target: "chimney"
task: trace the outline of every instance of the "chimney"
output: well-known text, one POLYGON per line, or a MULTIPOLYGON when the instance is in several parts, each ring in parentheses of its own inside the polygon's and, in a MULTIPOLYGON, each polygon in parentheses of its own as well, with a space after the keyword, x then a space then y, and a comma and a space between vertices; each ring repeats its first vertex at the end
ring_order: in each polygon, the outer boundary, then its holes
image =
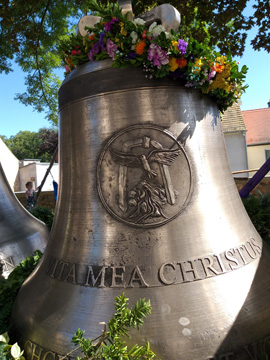
POLYGON ((267 102, 269 109, 270 107, 270 99, 268 103, 267 102))

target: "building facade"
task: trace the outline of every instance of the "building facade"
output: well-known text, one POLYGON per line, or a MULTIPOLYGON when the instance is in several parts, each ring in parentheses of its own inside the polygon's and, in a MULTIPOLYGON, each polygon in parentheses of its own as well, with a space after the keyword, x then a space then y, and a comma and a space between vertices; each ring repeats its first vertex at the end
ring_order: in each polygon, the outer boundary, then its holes
MULTIPOLYGON (((246 128, 242 114, 239 104, 235 104, 227 110, 225 112, 222 116, 222 125, 224 136, 228 157, 229 162, 232 172, 242 171, 248 169, 248 161, 246 141, 246 128)), ((233 174, 234 177, 247 177, 248 173, 246 172, 244 173, 233 174)))
MULTIPOLYGON (((270 156, 270 107, 266 108, 251 110, 242 111, 243 116, 247 130, 247 149, 248 157, 249 169, 259 169, 265 162, 270 156)), ((270 171, 269 173, 265 176, 270 176, 270 171)))

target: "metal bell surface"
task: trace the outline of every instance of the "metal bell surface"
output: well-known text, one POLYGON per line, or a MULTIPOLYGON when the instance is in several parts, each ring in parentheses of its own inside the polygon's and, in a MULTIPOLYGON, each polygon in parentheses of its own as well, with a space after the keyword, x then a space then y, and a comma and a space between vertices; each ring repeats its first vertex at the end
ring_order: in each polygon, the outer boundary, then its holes
POLYGON ((3 170, 3 169, 0 163, 0 262, 2 269, 2 276, 7 277, 12 270, 25 258, 33 254, 35 250, 39 250, 44 251, 48 240, 49 235, 48 230, 45 224, 34 217, 20 204, 10 187, 3 170))
POLYGON ((132 331, 132 341, 137 342, 147 339, 159 358, 165 360, 250 359, 250 345, 270 334, 269 293, 269 249, 264 247, 242 204, 229 168, 217 106, 213 100, 193 89, 188 89, 169 79, 150 79, 138 68, 120 69, 112 68, 109 60, 84 64, 66 77, 59 92, 60 122, 60 190, 55 219, 46 251, 38 268, 22 286, 14 308, 13 318, 28 360, 54 360, 74 349, 70 341, 78 327, 86 331, 85 336, 94 338, 102 332, 101 320, 107 322, 114 312, 114 298, 124 292, 133 305, 139 298, 151 299, 152 312, 139 332, 132 331), (250 319, 253 329, 249 331, 250 319))

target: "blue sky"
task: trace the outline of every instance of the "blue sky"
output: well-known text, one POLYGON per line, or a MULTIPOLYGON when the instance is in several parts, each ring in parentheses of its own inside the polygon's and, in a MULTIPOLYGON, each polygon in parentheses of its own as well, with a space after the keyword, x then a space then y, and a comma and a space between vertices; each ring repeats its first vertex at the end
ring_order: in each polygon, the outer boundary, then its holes
MULTIPOLYGON (((16 66, 13 72, 7 75, 3 74, 0 75, 0 135, 5 135, 8 137, 17 133, 21 130, 37 131, 43 127, 50 127, 51 125, 45 118, 45 114, 35 112, 30 106, 26 106, 14 100, 16 93, 25 92, 24 79, 25 74, 16 66)), ((249 87, 241 99, 242 103, 241 110, 248 110, 268 107, 267 103, 270 99, 270 73, 269 68, 270 54, 264 51, 254 51, 249 44, 254 35, 255 31, 251 30, 249 34, 246 47, 245 52, 242 58, 235 58, 240 62, 240 66, 247 65, 249 69, 246 80, 249 87)))

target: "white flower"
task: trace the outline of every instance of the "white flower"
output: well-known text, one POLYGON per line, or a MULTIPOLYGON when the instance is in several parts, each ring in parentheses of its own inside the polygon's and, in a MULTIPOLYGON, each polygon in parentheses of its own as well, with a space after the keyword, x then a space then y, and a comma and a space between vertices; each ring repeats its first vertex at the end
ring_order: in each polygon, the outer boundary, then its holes
POLYGON ((12 344, 11 350, 11 354, 14 359, 18 359, 23 353, 23 350, 21 353, 21 350, 18 344, 17 345, 17 341, 13 346, 12 344))
POLYGON ((4 343, 8 344, 9 340, 9 337, 7 332, 6 332, 1 335, 0 336, 0 342, 4 342, 4 343))
POLYGON ((136 25, 144 25, 145 23, 145 21, 144 20, 140 18, 137 18, 133 20, 133 23, 136 25))
POLYGON ((157 27, 157 23, 155 22, 154 22, 150 25, 149 30, 149 32, 152 32, 155 27, 157 27))
POLYGON ((152 32, 153 36, 158 36, 162 33, 160 32, 165 32, 165 28, 161 25, 159 25, 155 27, 152 32))
POLYGON ((173 35, 170 33, 165 31, 166 39, 173 40, 173 35))
POLYGON ((136 43, 138 38, 138 34, 134 31, 133 30, 130 34, 130 35, 132 39, 132 43, 135 44, 136 43))

